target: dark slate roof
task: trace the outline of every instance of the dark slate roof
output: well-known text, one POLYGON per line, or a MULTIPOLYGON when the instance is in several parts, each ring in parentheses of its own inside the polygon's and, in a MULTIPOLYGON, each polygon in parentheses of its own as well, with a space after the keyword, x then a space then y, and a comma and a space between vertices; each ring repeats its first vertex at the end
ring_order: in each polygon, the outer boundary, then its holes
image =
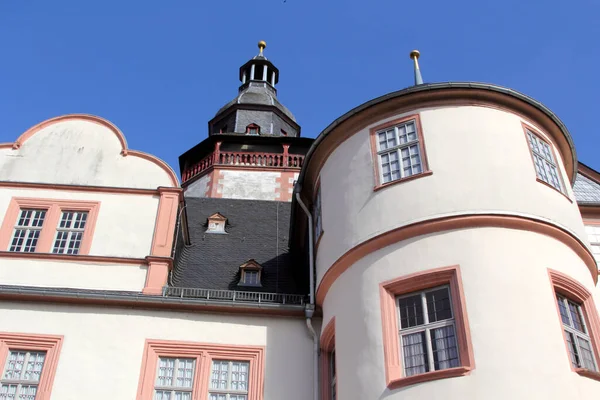
POLYGON ((249 86, 241 91, 236 97, 219 109, 215 115, 218 116, 232 106, 236 104, 264 105, 273 106, 277 108, 293 121, 296 122, 295 118, 291 111, 280 102, 275 94, 270 92, 266 87, 249 86))
POLYGON ((288 248, 288 238, 291 204, 286 202, 210 198, 186 198, 186 213, 191 244, 177 248, 171 286, 211 289, 254 291, 294 294, 303 294, 307 292, 296 280, 302 264, 296 266, 288 248), (252 258, 262 266, 262 287, 253 287, 239 286, 240 271, 239 266, 252 258), (207 218, 217 212, 227 217, 226 234, 206 233, 207 218))
POLYGON ((578 205, 579 204, 590 204, 588 205, 596 204, 600 204, 600 185, 591 179, 584 175, 578 172, 573 188, 578 205))

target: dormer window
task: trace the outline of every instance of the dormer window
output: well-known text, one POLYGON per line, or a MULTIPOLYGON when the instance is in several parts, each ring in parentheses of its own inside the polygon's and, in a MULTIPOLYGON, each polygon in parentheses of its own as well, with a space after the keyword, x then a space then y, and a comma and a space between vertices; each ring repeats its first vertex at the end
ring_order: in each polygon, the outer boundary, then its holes
POLYGON ((250 260, 240 266, 240 277, 239 286, 253 286, 258 287, 262 286, 261 283, 261 278, 262 266, 254 260, 250 260))
POLYGON ((224 234, 226 233, 225 228, 227 218, 219 213, 215 213, 208 218, 207 228, 206 233, 217 233, 224 234))
POLYGON ((259 126, 255 124, 251 124, 246 127, 246 134, 251 135, 259 135, 260 133, 260 126, 259 126))

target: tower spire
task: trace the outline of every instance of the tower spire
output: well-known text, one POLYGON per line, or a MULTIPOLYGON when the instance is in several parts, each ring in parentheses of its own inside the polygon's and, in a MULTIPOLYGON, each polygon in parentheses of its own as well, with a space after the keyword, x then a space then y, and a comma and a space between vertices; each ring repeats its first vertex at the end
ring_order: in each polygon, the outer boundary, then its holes
POLYGON ((420 52, 417 50, 412 50, 410 54, 410 58, 413 59, 414 63, 414 75, 415 85, 418 85, 423 84, 423 80, 421 74, 418 62, 418 58, 420 57, 420 52))
POLYGON ((263 56, 264 58, 263 51, 267 45, 265 41, 263 40, 262 40, 258 42, 259 54, 259 56, 263 56))

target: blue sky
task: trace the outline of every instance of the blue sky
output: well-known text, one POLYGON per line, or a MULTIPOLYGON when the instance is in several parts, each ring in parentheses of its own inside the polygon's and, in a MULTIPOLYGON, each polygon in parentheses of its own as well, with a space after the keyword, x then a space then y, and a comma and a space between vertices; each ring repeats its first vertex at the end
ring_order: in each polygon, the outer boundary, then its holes
POLYGON ((178 171, 177 156, 207 137, 207 122, 219 108, 237 94, 237 68, 257 53, 256 42, 262 39, 269 44, 264 54, 280 68, 279 99, 294 113, 302 127, 302 136, 315 137, 332 121, 350 109, 370 99, 412 84, 412 65, 407 53, 415 47, 422 51, 421 66, 425 82, 456 81, 484 81, 516 89, 544 103, 562 119, 574 138, 580 160, 599 170, 600 131, 594 119, 600 111, 600 82, 596 76, 600 66, 600 0, 548 1, 506 1, 290 0, 176 0, 172 1, 136 0, 0 0, 0 142, 14 141, 27 128, 48 118, 69 113, 91 113, 114 122, 125 134, 130 148, 156 154, 178 171))

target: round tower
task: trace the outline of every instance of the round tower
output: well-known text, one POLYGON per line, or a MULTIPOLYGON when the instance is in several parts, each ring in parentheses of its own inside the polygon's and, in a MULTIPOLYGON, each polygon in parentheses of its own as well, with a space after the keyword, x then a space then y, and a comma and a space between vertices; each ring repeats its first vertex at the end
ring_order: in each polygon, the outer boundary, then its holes
POLYGON ((321 361, 323 399, 508 399, 541 399, 590 398, 600 389, 598 379, 600 324, 592 294, 599 274, 587 242, 582 221, 571 187, 576 173, 576 157, 571 136, 557 116, 539 102, 510 89, 479 83, 423 84, 419 71, 415 86, 371 100, 339 118, 319 135, 306 157, 297 188, 303 202, 312 205, 314 226, 308 227, 299 206, 295 206, 296 242, 301 248, 308 235, 306 229, 313 229, 316 276, 316 303, 322 308, 321 361))

